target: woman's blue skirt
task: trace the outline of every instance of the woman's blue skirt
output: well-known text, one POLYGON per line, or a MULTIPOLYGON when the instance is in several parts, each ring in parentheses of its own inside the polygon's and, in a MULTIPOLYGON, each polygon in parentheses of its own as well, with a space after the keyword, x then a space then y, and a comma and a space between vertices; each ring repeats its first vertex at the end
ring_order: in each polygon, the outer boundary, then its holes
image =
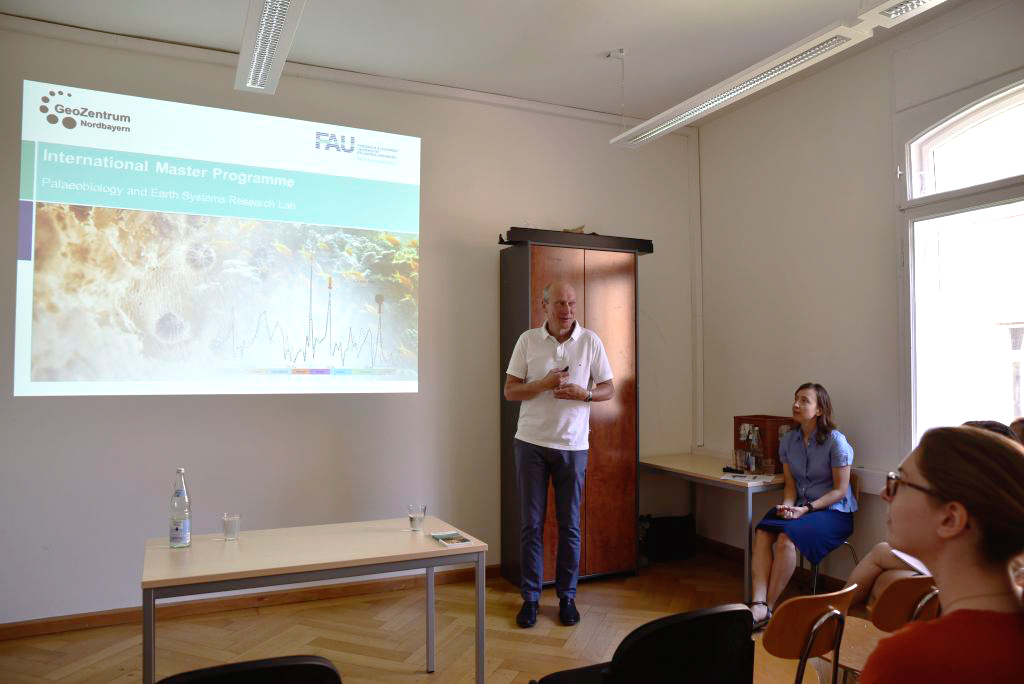
POLYGON ((772 507, 756 527, 772 533, 785 533, 793 542, 799 551, 813 564, 820 563, 827 554, 847 540, 853 531, 853 513, 844 512, 828 509, 806 514, 796 519, 784 519, 777 514, 776 509, 772 507))

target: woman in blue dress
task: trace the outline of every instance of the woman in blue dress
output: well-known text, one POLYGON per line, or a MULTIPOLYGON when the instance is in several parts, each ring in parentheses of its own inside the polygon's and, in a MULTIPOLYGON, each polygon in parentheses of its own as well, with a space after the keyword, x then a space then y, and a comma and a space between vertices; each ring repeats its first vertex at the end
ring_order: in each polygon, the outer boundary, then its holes
POLYGON ((831 401, 825 388, 816 383, 806 383, 796 390, 792 411, 793 418, 799 429, 791 430, 780 439, 779 454, 784 470, 785 485, 783 502, 769 511, 757 526, 754 539, 752 566, 752 596, 751 607, 756 629, 764 628, 771 616, 771 612, 795 570, 798 549, 811 563, 818 563, 832 550, 842 544, 853 532, 853 514, 858 508, 849 486, 853 450, 846 438, 833 424, 831 401))

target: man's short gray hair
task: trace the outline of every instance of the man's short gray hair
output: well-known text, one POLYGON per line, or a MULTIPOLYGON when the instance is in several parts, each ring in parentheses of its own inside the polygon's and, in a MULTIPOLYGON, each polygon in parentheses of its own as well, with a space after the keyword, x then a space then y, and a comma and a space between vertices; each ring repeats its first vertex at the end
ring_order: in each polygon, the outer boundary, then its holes
POLYGON ((550 295, 552 288, 557 285, 561 285, 570 289, 575 296, 575 289, 567 280, 556 280, 558 279, 549 282, 543 287, 542 294, 542 300, 545 304, 550 302, 550 295))

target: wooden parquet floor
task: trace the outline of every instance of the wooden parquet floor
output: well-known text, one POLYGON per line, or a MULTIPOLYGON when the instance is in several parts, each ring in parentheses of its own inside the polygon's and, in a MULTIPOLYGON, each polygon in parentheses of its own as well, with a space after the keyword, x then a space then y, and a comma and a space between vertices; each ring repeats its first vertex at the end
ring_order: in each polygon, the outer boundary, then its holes
MULTIPOLYGON (((329 658, 341 672, 344 684, 393 683, 469 684, 474 675, 474 590, 471 582, 438 585, 436 593, 436 673, 425 673, 425 616, 423 591, 411 589, 157 621, 157 679, 182 671, 223 663, 288 654, 317 654, 329 658)), ((622 638, 637 626, 664 615, 742 600, 742 565, 710 554, 699 554, 691 560, 649 565, 634 576, 581 582, 577 602, 582 618, 579 626, 565 627, 557 622, 557 601, 552 590, 545 593, 537 626, 523 631, 513 621, 521 602, 516 588, 501 579, 488 582, 486 618, 486 679, 489 684, 523 684, 550 672, 609 660, 622 638)), ((7 684, 127 684, 141 681, 141 625, 123 625, 0 642, 0 682, 7 684)), ((764 684, 793 682, 795 664, 767 655, 757 642, 755 681, 764 684)), ((814 672, 807 672, 804 682, 817 682, 814 672)))

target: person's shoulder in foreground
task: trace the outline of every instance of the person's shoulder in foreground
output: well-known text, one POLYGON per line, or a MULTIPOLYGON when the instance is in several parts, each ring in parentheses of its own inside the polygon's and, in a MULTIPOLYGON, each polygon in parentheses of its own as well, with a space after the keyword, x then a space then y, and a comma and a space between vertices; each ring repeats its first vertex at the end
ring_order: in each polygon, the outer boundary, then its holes
POLYGON ((882 683, 905 684, 951 682, 973 682, 989 684, 1019 684, 1024 678, 1024 611, 1006 612, 975 610, 960 610, 935 620, 912 623, 881 641, 869 658, 859 680, 860 684, 878 684, 882 683))

